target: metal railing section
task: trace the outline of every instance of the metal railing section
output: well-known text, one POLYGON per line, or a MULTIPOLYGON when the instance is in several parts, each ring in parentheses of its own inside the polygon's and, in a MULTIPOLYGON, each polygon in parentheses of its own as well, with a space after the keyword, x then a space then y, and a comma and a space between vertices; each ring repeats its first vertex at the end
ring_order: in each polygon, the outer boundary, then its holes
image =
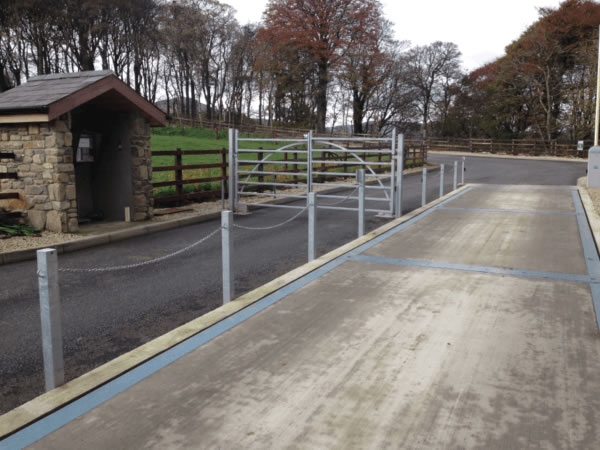
MULTIPOLYGON (((358 200, 358 197, 341 196, 330 190, 340 188, 344 180, 351 178, 355 180, 355 169, 365 169, 367 200, 371 206, 367 211, 395 216, 397 188, 396 178, 399 149, 395 130, 390 138, 349 138, 315 137, 311 131, 302 138, 292 139, 274 139, 240 138, 238 130, 230 130, 230 208, 235 211, 244 198, 256 196, 264 196, 276 199, 307 200, 309 193, 319 190, 319 199, 333 199, 333 203, 319 203, 319 209, 336 209, 336 204, 349 200, 358 200)), ((274 205, 269 207, 291 207, 283 204, 274 205)), ((342 208, 356 211, 359 206, 342 208)))

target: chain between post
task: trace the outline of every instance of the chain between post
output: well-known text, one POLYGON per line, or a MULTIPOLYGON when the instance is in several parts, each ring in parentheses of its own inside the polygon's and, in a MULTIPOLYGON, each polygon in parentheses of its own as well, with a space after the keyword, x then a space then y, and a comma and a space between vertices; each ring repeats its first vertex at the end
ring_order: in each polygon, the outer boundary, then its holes
POLYGON ((205 242, 221 231, 221 226, 208 235, 196 242, 186 247, 169 254, 150 260, 139 263, 111 267, 91 268, 84 269, 78 268, 59 268, 59 272, 68 273, 99 273, 123 270, 128 270, 164 261, 188 251, 205 242))
POLYGON ((307 211, 308 207, 306 207, 292 217, 279 224, 267 227, 252 227, 239 225, 234 223, 232 227, 251 231, 265 231, 275 229, 285 225, 291 222, 307 211))

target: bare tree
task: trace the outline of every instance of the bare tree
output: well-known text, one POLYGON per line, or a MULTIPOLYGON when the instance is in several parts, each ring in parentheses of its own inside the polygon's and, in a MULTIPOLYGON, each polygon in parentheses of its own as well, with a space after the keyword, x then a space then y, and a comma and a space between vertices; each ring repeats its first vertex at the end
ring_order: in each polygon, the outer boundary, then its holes
POLYGON ((445 86, 449 86, 450 79, 460 79, 460 60, 461 54, 455 43, 438 41, 426 46, 418 46, 409 50, 406 60, 407 68, 411 83, 417 94, 417 104, 421 114, 423 135, 426 136, 433 106, 443 98, 445 86))

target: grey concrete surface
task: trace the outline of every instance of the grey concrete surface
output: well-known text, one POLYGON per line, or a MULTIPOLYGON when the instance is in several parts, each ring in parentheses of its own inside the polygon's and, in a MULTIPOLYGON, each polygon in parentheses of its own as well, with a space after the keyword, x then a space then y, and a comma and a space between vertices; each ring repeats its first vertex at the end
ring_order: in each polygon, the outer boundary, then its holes
POLYGON ((99 448, 236 448, 354 449, 407 448, 416 449, 443 448, 495 449, 518 448, 596 448, 600 436, 600 341, 593 305, 599 254, 586 248, 586 223, 577 220, 577 194, 572 188, 548 189, 525 187, 516 190, 474 186, 459 197, 441 204, 340 258, 326 272, 309 274, 307 282, 271 306, 163 368, 149 371, 148 377, 41 439, 31 447, 40 449, 99 448), (494 198, 494 210, 487 209, 489 198, 494 198))

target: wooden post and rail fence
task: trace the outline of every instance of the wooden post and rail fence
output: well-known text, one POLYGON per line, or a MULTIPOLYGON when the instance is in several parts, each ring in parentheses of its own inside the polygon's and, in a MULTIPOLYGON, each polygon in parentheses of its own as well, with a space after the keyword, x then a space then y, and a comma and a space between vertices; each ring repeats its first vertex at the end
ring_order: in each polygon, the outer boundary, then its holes
MULTIPOLYGON (((167 205, 181 205, 187 201, 201 199, 206 200, 222 198, 228 191, 228 152, 225 148, 217 150, 185 150, 155 151, 151 154, 156 157, 173 156, 173 165, 153 166, 153 173, 167 173, 168 181, 159 181, 153 182, 154 194, 154 202, 156 206, 167 205), (220 154, 219 162, 184 164, 184 157, 201 157, 220 154), (218 169, 218 174, 201 175, 202 171, 218 169), (165 192, 158 191, 162 188, 172 188, 165 192)), ((264 172, 268 164, 275 164, 279 165, 278 175, 271 175, 257 174, 255 178, 259 183, 263 183, 269 176, 275 181, 274 177, 283 178, 286 173, 290 173, 289 182, 297 184, 301 178, 298 174, 299 163, 306 162, 305 156, 300 152, 284 152, 281 160, 269 160, 256 166, 257 172, 264 172)), ((328 150, 323 150, 321 159, 329 161, 313 168, 314 172, 324 172, 341 171, 354 178, 356 170, 365 168, 357 159, 355 164, 347 164, 355 159, 347 153, 338 153, 328 150)), ((427 158, 425 148, 421 142, 405 142, 404 168, 422 166, 427 158)), ((384 162, 389 161, 390 153, 365 153, 360 150, 373 150, 373 146, 351 147, 357 156, 365 161, 384 162)), ((261 161, 272 151, 260 148, 256 150, 257 160, 261 161)), ((239 167, 246 167, 251 171, 256 164, 241 163, 239 167)))
POLYGON ((549 156, 583 158, 587 158, 587 153, 592 144, 591 142, 584 142, 583 150, 578 150, 577 143, 569 143, 559 142, 555 140, 550 141, 527 139, 515 140, 479 139, 439 138, 429 138, 424 141, 424 144, 429 151, 454 151, 476 153, 507 154, 514 155, 537 156, 549 156))

